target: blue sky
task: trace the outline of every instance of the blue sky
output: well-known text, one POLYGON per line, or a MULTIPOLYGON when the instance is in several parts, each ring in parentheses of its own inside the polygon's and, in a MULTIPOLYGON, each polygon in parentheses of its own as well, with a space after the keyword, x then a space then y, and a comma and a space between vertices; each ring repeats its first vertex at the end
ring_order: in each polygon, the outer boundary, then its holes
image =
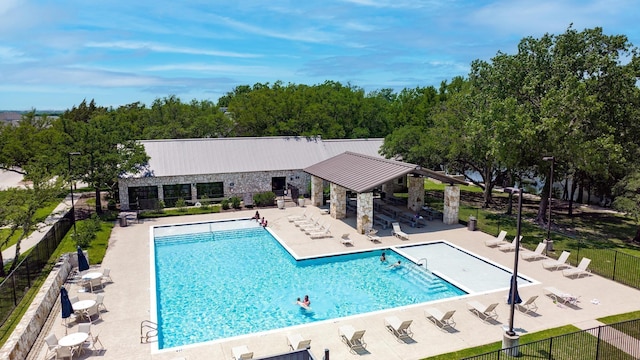
POLYGON ((499 51, 513 54, 522 37, 564 33, 571 22, 576 30, 601 26, 607 34, 625 34, 635 46, 640 46, 640 5, 634 0, 539 0, 535 1, 389 0, 264 1, 150 0, 0 0, 0 110, 67 109, 86 99, 95 99, 98 105, 115 107, 139 101, 148 105, 155 99, 174 94, 186 101, 193 99, 215 101, 238 85, 276 82, 314 85, 329 80, 352 84, 369 91, 385 88, 397 90, 438 84, 459 75, 466 76, 471 62, 476 59, 488 60, 499 51))

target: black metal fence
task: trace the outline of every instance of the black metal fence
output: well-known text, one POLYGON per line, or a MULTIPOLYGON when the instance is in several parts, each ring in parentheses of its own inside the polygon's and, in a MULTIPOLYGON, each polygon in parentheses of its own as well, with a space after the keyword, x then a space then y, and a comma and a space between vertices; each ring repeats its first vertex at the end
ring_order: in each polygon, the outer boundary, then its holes
POLYGON ((0 325, 4 324, 6 320, 23 298, 32 285, 34 280, 40 275, 54 252, 72 225, 73 214, 70 210, 63 218, 56 222, 37 244, 35 245, 29 253, 17 266, 0 284, 0 325))
POLYGON ((599 327, 554 337, 547 339, 521 345, 511 348, 507 348, 471 357, 464 359, 485 360, 510 359, 544 359, 565 360, 582 359, 586 360, 597 359, 606 359, 627 360, 640 359, 640 319, 637 319, 599 327))

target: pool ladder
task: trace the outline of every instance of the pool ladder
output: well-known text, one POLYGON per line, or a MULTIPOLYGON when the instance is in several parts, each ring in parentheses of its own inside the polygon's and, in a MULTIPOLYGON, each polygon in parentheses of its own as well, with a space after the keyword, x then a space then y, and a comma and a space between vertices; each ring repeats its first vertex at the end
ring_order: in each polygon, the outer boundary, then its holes
POLYGON ((150 338, 155 337, 158 335, 157 324, 148 320, 145 320, 141 322, 140 327, 140 343, 148 343, 150 338), (146 328, 146 333, 145 331, 146 328))
POLYGON ((424 268, 427 272, 428 270, 428 260, 426 258, 422 258, 418 260, 416 264, 422 267, 424 262, 424 268))

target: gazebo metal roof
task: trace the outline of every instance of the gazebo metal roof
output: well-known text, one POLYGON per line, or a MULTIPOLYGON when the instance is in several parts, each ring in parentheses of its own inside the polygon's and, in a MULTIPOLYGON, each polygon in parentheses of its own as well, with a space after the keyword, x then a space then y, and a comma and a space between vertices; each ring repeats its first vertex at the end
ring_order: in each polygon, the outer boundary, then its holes
POLYGON ((358 193, 368 192, 377 187, 389 181, 408 174, 414 174, 418 176, 430 177, 445 183, 454 184, 468 184, 465 182, 431 170, 423 169, 418 165, 397 161, 364 155, 347 151, 341 154, 315 164, 303 169, 305 172, 358 193))

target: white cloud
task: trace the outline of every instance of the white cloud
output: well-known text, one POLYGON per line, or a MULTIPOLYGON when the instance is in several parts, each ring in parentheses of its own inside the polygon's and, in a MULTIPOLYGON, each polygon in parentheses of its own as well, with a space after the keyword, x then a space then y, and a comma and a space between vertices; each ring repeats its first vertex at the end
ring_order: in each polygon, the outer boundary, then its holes
POLYGON ((95 48, 117 49, 132 50, 146 50, 155 52, 170 53, 176 53, 192 55, 200 55, 224 57, 249 58, 253 58, 260 57, 260 55, 247 53, 242 53, 223 51, 210 50, 194 48, 173 46, 146 42, 122 41, 116 41, 114 42, 89 42, 84 46, 95 48))

